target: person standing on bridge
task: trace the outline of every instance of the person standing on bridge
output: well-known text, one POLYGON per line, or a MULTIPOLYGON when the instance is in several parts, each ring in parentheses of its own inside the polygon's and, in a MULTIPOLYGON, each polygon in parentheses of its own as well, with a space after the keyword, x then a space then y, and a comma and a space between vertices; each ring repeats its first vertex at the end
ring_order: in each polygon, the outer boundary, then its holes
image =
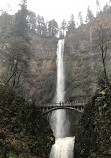
POLYGON ((60 101, 60 105, 64 105, 64 102, 60 101))

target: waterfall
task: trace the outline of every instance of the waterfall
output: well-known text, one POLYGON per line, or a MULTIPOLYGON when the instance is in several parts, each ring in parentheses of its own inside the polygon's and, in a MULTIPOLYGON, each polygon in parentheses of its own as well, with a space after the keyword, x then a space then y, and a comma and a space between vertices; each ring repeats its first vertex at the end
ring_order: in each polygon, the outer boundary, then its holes
POLYGON ((51 158, 73 158, 74 157, 73 154, 74 150, 73 152, 74 144, 74 136, 73 138, 69 137, 64 137, 66 138, 58 138, 55 142, 55 143, 52 148, 50 155, 51 158))
MULTIPOLYGON (((63 55, 64 49, 64 40, 60 40, 58 41, 57 52, 57 80, 56 95, 56 101, 57 103, 62 102, 64 102, 64 78, 65 78, 64 73, 63 55)), ((65 120, 65 110, 58 110, 55 112, 56 122, 55 136, 56 138, 61 137, 65 137, 65 128, 64 130, 65 126, 64 124, 65 120)))
MULTIPOLYGON (((53 120, 51 124, 52 124, 52 127, 55 123, 55 127, 53 127, 53 131, 55 136, 55 143, 52 147, 50 155, 50 158, 73 158, 74 139, 74 137, 67 137, 68 134, 70 129, 70 124, 68 120, 68 118, 66 118, 66 111, 62 109, 58 109, 60 110, 57 110, 52 113, 51 120, 53 120)), ((62 39, 58 41, 57 52, 57 84, 56 93, 55 102, 59 103, 60 102, 64 102, 65 100, 64 101, 65 94, 64 90, 65 84, 64 65, 63 59, 64 47, 64 40, 62 39)))
POLYGON ((57 52, 57 81, 56 96, 56 100, 57 102, 64 101, 64 94, 65 96, 64 91, 64 77, 65 79, 64 72, 64 66, 63 59, 64 45, 64 40, 60 40, 58 41, 57 52))

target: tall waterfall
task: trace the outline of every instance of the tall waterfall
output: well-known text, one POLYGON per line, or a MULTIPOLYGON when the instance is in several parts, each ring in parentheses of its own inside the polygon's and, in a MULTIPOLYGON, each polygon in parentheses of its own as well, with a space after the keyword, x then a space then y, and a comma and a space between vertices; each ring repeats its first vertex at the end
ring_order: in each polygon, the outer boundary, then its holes
POLYGON ((57 102, 64 101, 64 94, 65 96, 64 91, 64 77, 65 79, 64 72, 64 65, 63 60, 64 46, 64 40, 60 40, 58 41, 57 54, 57 81, 56 96, 56 100, 57 102))
MULTIPOLYGON (((59 109, 61 110, 57 110, 52 113, 52 120, 54 119, 53 125, 55 121, 55 127, 53 133, 54 131, 55 139, 56 137, 55 143, 52 147, 50 155, 50 158, 73 158, 74 139, 74 137, 67 137, 67 133, 69 133, 70 128, 70 124, 68 120, 68 118, 66 118, 66 114, 65 110, 61 109, 63 110, 59 109)), ((64 45, 64 41, 63 39, 58 41, 57 52, 57 84, 56 93, 56 97, 55 101, 58 103, 60 102, 64 102, 64 98, 65 94, 64 90, 65 84, 64 65, 63 61, 64 45)))

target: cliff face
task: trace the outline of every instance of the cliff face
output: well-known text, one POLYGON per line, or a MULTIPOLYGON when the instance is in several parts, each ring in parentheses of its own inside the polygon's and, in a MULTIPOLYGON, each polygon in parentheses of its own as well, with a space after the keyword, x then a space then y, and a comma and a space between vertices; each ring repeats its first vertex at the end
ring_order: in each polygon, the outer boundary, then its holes
POLYGON ((82 100, 84 101, 89 95, 90 97, 91 88, 92 68, 91 60, 92 60, 90 48, 90 31, 88 25, 87 27, 83 25, 82 27, 76 29, 74 35, 67 35, 65 41, 65 54, 64 58, 65 62, 66 82, 66 98, 67 98, 71 97, 77 99, 82 100), (86 29, 87 31, 87 35, 85 35, 86 29))
MULTIPOLYGON (((53 100, 56 88, 56 58, 57 44, 58 40, 55 38, 43 38, 33 34, 31 34, 31 43, 33 54, 32 59, 30 63, 31 72, 30 81, 29 79, 30 84, 28 85, 27 86, 27 96, 30 96, 37 104, 39 103, 43 103, 50 102, 53 100)), ((65 81, 66 85, 65 89, 66 93, 66 100, 70 99, 71 98, 82 100, 82 101, 86 99, 89 93, 87 92, 91 91, 91 67, 90 63, 92 59, 91 60, 91 55, 90 48, 85 49, 86 45, 89 45, 89 37, 88 34, 86 40, 84 40, 80 38, 79 41, 75 41, 74 38, 66 36, 65 41, 64 55, 65 75, 65 81)), ((85 34, 86 28, 80 28, 83 32, 80 34, 85 34)), ((78 32, 76 32, 75 36, 77 36, 78 32)))
MULTIPOLYGON (((65 85, 66 96, 66 100, 73 98, 76 99, 84 101, 88 97, 90 96, 91 89, 92 89, 91 85, 92 75, 92 64, 93 57, 92 59, 90 32, 90 28, 88 25, 84 25, 76 29, 75 33, 72 35, 67 35, 65 38, 64 57, 65 75, 65 79, 66 87, 65 85)), ((56 87, 56 60, 57 42, 58 42, 57 38, 45 38, 37 36, 38 35, 31 34, 31 47, 32 45, 33 54, 31 62, 30 61, 32 75, 30 79, 30 86, 28 87, 29 91, 29 96, 30 96, 38 103, 51 102, 54 96, 56 87)))
POLYGON ((53 99, 55 91, 56 81, 56 55, 57 43, 57 39, 53 37, 54 38, 43 38, 33 34, 31 36, 31 42, 33 53, 32 59, 30 63, 30 67, 32 74, 31 73, 30 83, 30 87, 27 88, 31 89, 29 91, 29 96, 31 96, 38 104, 38 102, 40 103, 49 102, 53 99))

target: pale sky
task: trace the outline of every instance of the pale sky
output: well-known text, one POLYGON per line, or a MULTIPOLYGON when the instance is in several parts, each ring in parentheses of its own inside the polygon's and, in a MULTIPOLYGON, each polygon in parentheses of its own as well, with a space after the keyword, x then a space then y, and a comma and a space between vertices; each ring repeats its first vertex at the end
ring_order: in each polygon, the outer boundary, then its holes
MULTIPOLYGON (((77 23, 78 15, 79 11, 81 11, 84 19, 84 21, 86 16, 87 10, 87 8, 89 5, 94 14, 96 14, 97 9, 96 4, 96 0, 27 0, 27 3, 28 9, 36 13, 37 14, 39 14, 45 18, 45 20, 49 20, 54 19, 59 23, 61 23, 64 18, 67 21, 71 20, 70 19, 71 14, 74 14, 74 16, 77 23)), ((0 0, 0 10, 10 10, 10 13, 14 13, 18 10, 16 9, 19 8, 20 0, 0 0)), ((100 0, 101 6, 101 10, 105 4, 109 2, 109 0, 100 0)))

